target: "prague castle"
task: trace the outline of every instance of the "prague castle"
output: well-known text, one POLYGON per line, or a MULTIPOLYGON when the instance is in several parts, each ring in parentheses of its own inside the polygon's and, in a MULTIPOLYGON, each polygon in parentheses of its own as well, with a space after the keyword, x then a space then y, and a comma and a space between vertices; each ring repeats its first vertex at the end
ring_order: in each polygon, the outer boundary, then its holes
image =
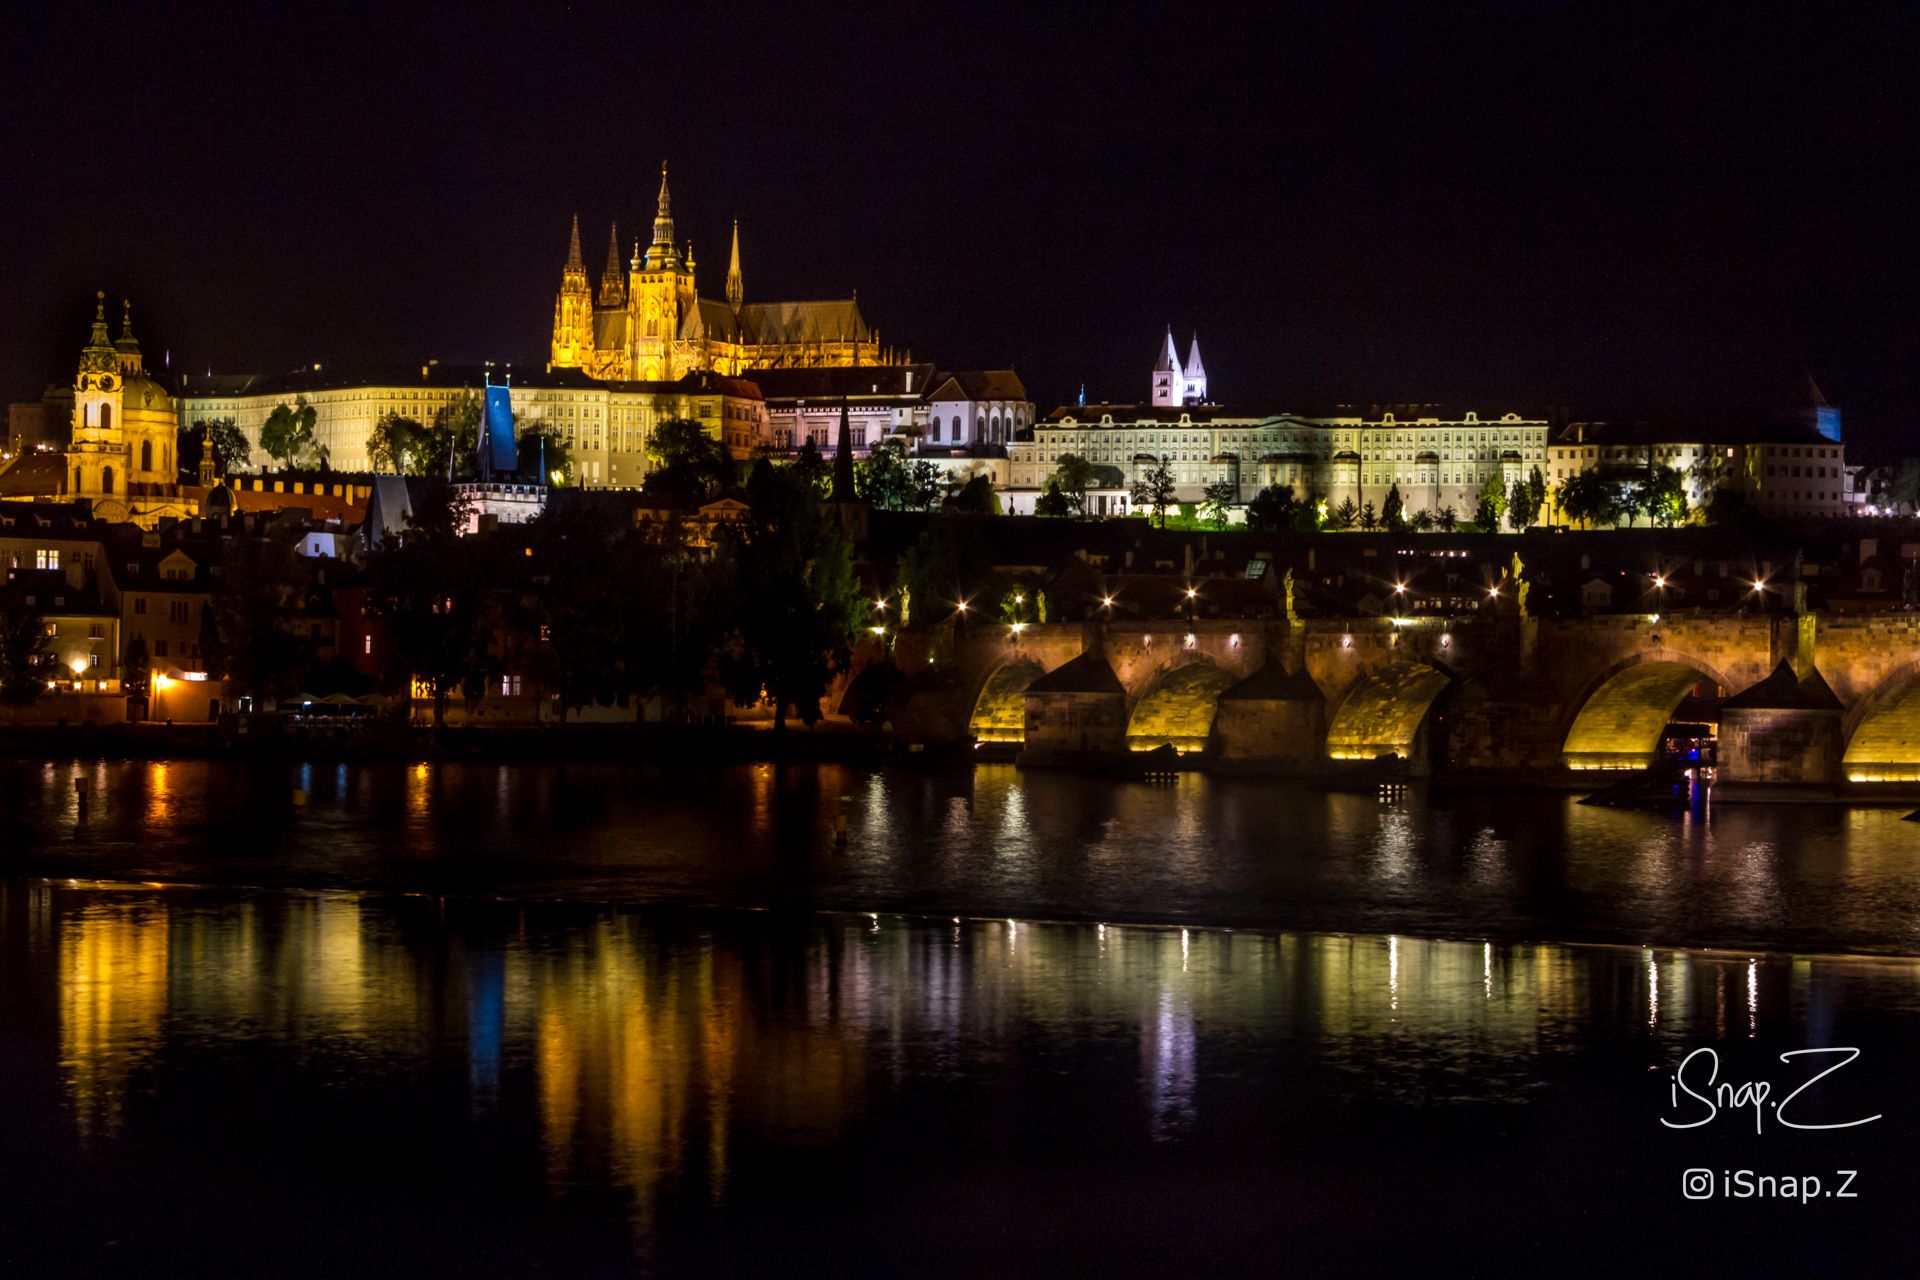
POLYGON ((677 244, 664 165, 651 244, 642 254, 638 241, 624 271, 621 266, 617 228, 610 233, 609 254, 596 297, 590 289, 576 216, 554 314, 550 364, 556 369, 577 369, 600 381, 672 382, 692 373, 711 372, 734 377, 759 369, 865 366, 886 363, 877 334, 868 327, 854 297, 822 301, 747 303, 736 222, 723 301, 698 296, 692 247, 677 244))

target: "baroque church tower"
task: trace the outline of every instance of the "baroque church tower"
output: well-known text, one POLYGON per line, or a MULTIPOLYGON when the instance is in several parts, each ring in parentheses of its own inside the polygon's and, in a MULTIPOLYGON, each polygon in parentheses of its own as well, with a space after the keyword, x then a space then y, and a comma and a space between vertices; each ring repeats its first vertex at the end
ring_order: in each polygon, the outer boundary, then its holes
POLYGON ((132 330, 130 303, 125 304, 121 337, 110 340, 103 293, 96 293, 96 313, 87 345, 83 348, 74 385, 73 434, 67 461, 68 496, 90 500, 100 515, 112 519, 138 518, 165 507, 176 487, 177 419, 170 394, 147 375, 141 350, 132 330))

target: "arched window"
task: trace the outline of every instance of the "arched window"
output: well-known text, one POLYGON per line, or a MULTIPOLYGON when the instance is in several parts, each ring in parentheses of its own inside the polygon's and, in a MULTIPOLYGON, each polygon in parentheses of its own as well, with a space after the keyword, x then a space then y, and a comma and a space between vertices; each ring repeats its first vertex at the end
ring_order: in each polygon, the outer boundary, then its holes
POLYGON ((996 414, 990 419, 989 438, 990 441, 997 442, 1000 440, 1001 425, 999 416, 996 414))
POLYGON ((953 435, 953 440, 958 443, 962 438, 961 418, 957 414, 952 416, 951 420, 951 424, 953 435))
POLYGON ((101 491, 111 495, 114 491, 114 473, 111 467, 104 467, 101 473, 101 491))
POLYGON ((153 451, 151 441, 143 441, 141 448, 141 470, 150 472, 153 468, 153 451))
POLYGON ((112 406, 108 404, 101 404, 99 414, 99 425, 102 430, 110 430, 112 426, 112 406))

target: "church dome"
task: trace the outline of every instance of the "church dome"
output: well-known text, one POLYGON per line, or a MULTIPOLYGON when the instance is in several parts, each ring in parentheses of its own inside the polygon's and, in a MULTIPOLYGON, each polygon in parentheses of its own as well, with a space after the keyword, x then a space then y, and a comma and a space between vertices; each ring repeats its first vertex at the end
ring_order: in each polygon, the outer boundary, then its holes
POLYGON ((127 375, 123 384, 123 412, 130 414, 139 413, 172 415, 173 407, 171 395, 156 382, 142 374, 127 375))

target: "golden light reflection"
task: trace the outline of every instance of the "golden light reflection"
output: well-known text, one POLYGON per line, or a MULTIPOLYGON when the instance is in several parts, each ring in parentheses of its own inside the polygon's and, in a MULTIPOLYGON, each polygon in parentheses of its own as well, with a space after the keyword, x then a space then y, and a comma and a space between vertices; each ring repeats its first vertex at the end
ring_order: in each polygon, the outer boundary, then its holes
POLYGON ((60 929, 59 990, 61 1061, 78 1130, 83 1137, 111 1134, 120 1127, 129 1079, 156 1046, 168 1009, 168 918, 164 906, 101 897, 69 917, 60 929))

